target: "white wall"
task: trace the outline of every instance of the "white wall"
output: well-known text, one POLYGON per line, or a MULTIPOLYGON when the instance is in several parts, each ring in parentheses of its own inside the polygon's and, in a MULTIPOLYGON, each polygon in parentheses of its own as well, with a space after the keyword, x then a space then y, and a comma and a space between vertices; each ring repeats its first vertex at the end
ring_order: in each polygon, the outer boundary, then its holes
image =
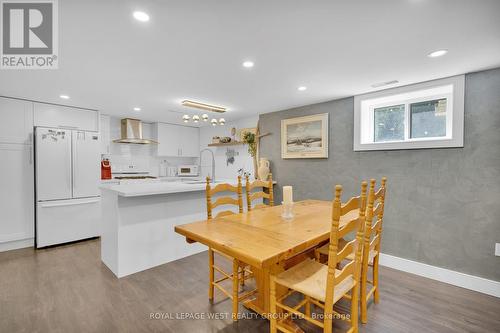
MULTIPOLYGON (((257 127, 258 116, 252 116, 254 117, 243 118, 236 121, 227 123, 223 126, 208 126, 200 128, 200 150, 207 148, 211 149, 215 153, 216 169, 216 179, 228 179, 236 178, 238 174, 238 169, 242 168, 253 174, 253 159, 248 153, 246 145, 239 145, 223 147, 208 147, 207 145, 212 142, 212 136, 230 136, 231 128, 236 127, 235 129, 257 127), (238 155, 235 158, 234 164, 227 164, 226 151, 233 148, 238 155)), ((203 155, 201 165, 202 165, 201 172, 202 176, 205 177, 211 173, 211 155, 206 151, 203 155)))
MULTIPOLYGON (((113 173, 117 171, 122 167, 125 167, 129 165, 135 165, 139 171, 149 171, 152 176, 158 176, 159 172, 159 165, 162 160, 166 160, 170 165, 191 164, 196 164, 196 158, 168 157, 156 157, 156 146, 152 144, 143 145, 133 144, 127 144, 111 143, 110 150, 110 154, 106 156, 110 159, 113 173)), ((111 141, 121 138, 121 131, 120 118, 114 117, 110 117, 110 137, 111 141)), ((143 123, 143 137, 147 139, 153 139, 153 123, 143 123)))

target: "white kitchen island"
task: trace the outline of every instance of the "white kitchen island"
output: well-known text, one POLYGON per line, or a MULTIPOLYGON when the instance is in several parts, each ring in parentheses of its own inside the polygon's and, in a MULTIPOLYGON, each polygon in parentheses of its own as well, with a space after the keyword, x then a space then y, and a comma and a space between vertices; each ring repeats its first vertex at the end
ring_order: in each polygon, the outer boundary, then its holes
MULTIPOLYGON (((188 244, 185 238, 174 232, 174 226, 206 219, 206 211, 205 182, 163 182, 118 184, 105 184, 101 186, 102 227, 101 246, 101 260, 119 278, 200 252, 207 250, 203 244, 188 244)), ((224 180, 223 182, 237 184, 234 180, 224 180)))

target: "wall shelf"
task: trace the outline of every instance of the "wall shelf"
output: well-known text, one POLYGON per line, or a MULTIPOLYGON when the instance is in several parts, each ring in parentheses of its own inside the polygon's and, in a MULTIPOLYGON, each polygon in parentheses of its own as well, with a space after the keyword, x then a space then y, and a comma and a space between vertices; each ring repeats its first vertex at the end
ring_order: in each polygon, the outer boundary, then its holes
POLYGON ((240 145, 244 145, 246 143, 239 141, 232 141, 228 143, 212 143, 208 144, 209 147, 213 147, 228 146, 240 145))

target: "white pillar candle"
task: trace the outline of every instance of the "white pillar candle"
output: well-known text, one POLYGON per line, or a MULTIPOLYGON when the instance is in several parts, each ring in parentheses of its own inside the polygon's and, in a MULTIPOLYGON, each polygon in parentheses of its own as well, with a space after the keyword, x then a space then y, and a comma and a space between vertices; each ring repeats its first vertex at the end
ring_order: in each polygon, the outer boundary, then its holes
POLYGON ((284 204, 288 204, 293 203, 293 190, 292 186, 283 186, 283 200, 284 204))

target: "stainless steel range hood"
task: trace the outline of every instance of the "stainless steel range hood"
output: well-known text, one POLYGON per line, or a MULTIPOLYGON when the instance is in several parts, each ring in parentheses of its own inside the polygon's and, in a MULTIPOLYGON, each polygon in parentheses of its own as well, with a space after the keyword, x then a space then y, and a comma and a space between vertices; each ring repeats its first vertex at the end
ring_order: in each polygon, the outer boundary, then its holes
POLYGON ((121 138, 113 141, 117 143, 136 144, 159 144, 156 141, 148 139, 143 139, 142 122, 137 119, 126 118, 121 120, 121 138))

